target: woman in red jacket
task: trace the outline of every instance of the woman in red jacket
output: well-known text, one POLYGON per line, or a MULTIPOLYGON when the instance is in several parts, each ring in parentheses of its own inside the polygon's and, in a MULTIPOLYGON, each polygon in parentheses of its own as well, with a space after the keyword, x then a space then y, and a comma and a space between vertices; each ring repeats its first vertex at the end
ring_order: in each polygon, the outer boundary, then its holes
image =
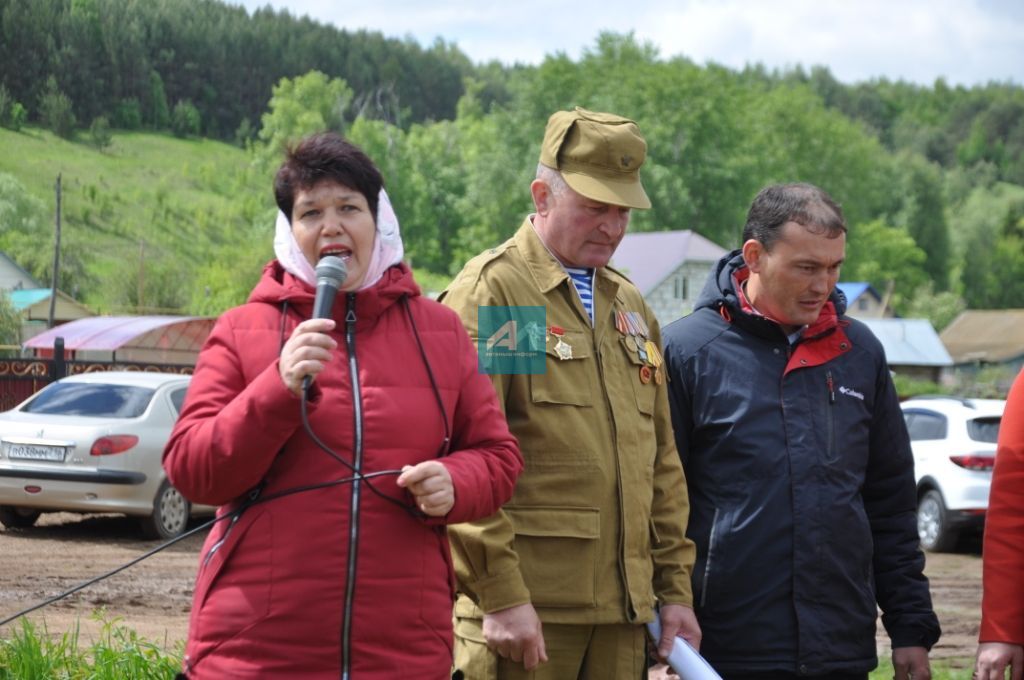
POLYGON ((983 590, 982 617, 975 675, 980 680, 1003 680, 1007 666, 1012 669, 1012 680, 1024 678, 1024 371, 1017 377, 1010 391, 1000 427, 997 453, 984 534, 983 557, 983 590))
POLYGON ((488 378, 479 372, 474 347, 454 312, 422 296, 402 258, 401 238, 378 170, 361 151, 335 134, 322 133, 290 150, 274 181, 279 209, 275 254, 246 304, 222 314, 200 355, 184 407, 163 458, 171 482, 191 501, 222 506, 203 548, 197 577, 184 668, 187 679, 324 678, 448 678, 451 667, 453 581, 445 525, 490 516, 509 498, 523 463, 488 378), (326 256, 341 258, 347 273, 327 318, 312 318, 315 296, 314 264, 326 256))

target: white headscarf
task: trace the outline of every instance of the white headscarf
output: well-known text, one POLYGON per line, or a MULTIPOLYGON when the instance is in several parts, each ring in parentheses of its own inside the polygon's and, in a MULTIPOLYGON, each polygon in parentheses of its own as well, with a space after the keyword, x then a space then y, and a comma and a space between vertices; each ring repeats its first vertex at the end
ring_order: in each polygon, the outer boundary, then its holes
MULTIPOLYGON (((379 193, 373 251, 362 283, 357 290, 364 290, 378 282, 386 270, 402 261, 404 250, 397 217, 386 191, 382 187, 379 193)), ((309 263, 299 246, 294 236, 291 224, 283 212, 279 211, 276 219, 274 243, 275 255, 285 270, 315 288, 316 284, 316 277, 313 265, 309 263)))

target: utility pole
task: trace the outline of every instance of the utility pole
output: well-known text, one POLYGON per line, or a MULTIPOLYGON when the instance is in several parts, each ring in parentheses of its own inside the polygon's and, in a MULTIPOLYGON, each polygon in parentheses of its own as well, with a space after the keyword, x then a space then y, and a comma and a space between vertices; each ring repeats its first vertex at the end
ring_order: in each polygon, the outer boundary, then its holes
POLYGON ((143 314, 144 302, 145 262, 145 244, 144 240, 140 239, 139 246, 139 269, 138 278, 137 301, 137 314, 143 314))
POLYGON ((49 301, 48 328, 53 328, 55 319, 55 308, 58 292, 61 238, 61 174, 58 174, 55 185, 56 203, 55 234, 55 240, 50 303, 49 301))

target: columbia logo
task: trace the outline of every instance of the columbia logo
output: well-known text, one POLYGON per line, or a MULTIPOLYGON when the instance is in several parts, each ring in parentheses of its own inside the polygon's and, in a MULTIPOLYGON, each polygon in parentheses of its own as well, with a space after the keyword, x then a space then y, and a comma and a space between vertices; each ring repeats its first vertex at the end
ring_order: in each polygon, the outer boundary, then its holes
POLYGON ((863 401, 864 399, 864 395, 857 391, 851 389, 844 386, 839 386, 839 392, 845 395, 854 397, 863 401))

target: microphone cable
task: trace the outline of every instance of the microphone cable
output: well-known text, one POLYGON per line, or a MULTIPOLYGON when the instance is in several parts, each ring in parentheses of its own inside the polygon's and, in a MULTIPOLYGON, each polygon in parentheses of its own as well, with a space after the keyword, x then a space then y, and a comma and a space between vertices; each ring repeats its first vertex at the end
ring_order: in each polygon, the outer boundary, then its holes
POLYGON ((207 529, 219 522, 239 516, 248 508, 294 494, 351 483, 360 478, 364 479, 382 476, 400 474, 401 470, 385 470, 303 486, 294 487, 246 501, 234 510, 214 518, 163 543, 122 565, 100 575, 79 583, 71 588, 10 616, 0 621, 0 627, 37 610, 54 603, 125 570, 181 541, 207 529))
MULTIPOLYGON (((294 494, 361 481, 376 495, 397 506, 416 518, 421 519, 428 516, 413 504, 405 502, 377 489, 370 480, 377 477, 401 474, 402 470, 390 469, 367 473, 357 472, 352 464, 345 460, 322 441, 314 432, 308 418, 307 395, 303 389, 301 400, 301 415, 304 430, 317 447, 353 472, 353 476, 330 481, 290 488, 264 496, 251 497, 230 512, 212 519, 161 544, 120 566, 76 585, 71 588, 10 616, 0 621, 2 627, 21 617, 66 598, 97 583, 113 576, 222 521, 238 517, 248 508, 294 494)), ((445 433, 438 455, 442 457, 448 454, 451 438, 447 415, 439 388, 429 362, 407 298, 404 294, 401 300, 411 327, 438 406, 441 412, 445 433)), ((285 300, 280 331, 283 339, 285 319, 288 307, 285 300)))
MULTIPOLYGON (((354 473, 353 480, 365 481, 366 486, 377 496, 401 508, 414 517, 421 519, 428 516, 413 504, 390 495, 378 489, 369 481, 363 479, 364 475, 356 470, 355 466, 334 451, 316 435, 309 421, 307 392, 304 388, 301 392, 301 414, 304 430, 318 448, 354 473)), ((433 396, 440 412, 444 431, 444 436, 435 458, 440 458, 449 454, 452 438, 447 411, 444 405, 438 384, 432 369, 410 307, 408 295, 402 295, 401 302, 407 317, 432 389, 433 396)), ((282 321, 282 337, 284 329, 282 321)))

